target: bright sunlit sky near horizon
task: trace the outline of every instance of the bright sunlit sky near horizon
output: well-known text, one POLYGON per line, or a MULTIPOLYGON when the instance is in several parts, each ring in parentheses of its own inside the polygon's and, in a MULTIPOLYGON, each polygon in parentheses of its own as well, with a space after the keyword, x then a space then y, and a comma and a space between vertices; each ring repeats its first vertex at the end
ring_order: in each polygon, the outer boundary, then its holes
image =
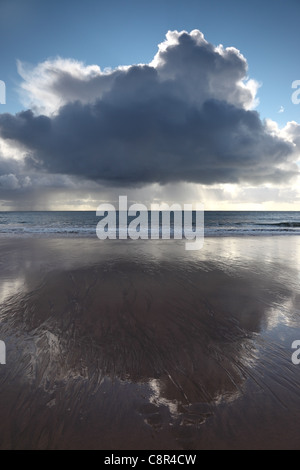
POLYGON ((233 0, 154 0, 150 2, 141 0, 63 0, 50 2, 43 0, 0 0, 0 79, 6 83, 6 104, 0 104, 0 210, 21 209, 94 210, 103 200, 114 202, 120 194, 126 194, 134 202, 203 202, 207 209, 282 210, 300 210, 299 176, 300 146, 300 105, 292 104, 292 83, 300 78, 299 45, 300 35, 299 21, 300 5, 299 0, 255 0, 248 2, 233 0), (167 31, 190 32, 198 30, 205 36, 195 35, 166 37, 167 31), (147 70, 141 66, 130 70, 117 67, 150 64, 147 70), (231 54, 224 52, 229 46, 238 49, 243 57, 237 51, 231 54), (158 46, 165 41, 158 58, 158 46), (245 73, 244 60, 249 67, 245 73), (222 43, 222 52, 217 48, 222 43))

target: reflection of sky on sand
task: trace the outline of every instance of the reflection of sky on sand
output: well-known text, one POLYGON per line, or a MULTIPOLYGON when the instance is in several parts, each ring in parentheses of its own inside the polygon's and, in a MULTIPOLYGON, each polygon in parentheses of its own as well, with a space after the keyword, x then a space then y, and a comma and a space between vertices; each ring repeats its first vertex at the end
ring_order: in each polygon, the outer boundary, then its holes
MULTIPOLYGON (((254 388, 258 397, 268 392, 281 407, 285 394, 295 393, 299 384, 290 360, 289 335, 299 332, 299 305, 300 239, 293 237, 289 239, 208 239, 201 252, 185 252, 182 244, 176 242, 124 244, 95 242, 81 249, 78 240, 44 241, 22 250, 22 277, 16 266, 14 282, 2 281, 0 292, 3 299, 1 338, 9 337, 9 350, 14 367, 7 369, 6 382, 29 384, 32 392, 23 398, 22 406, 38 406, 41 390, 47 395, 47 408, 53 412, 59 408, 63 395, 67 405, 76 415, 77 401, 84 410, 92 396, 95 405, 103 413, 102 398, 110 389, 117 402, 107 405, 107 419, 120 413, 118 403, 126 399, 136 407, 146 424, 156 430, 187 427, 197 434, 199 428, 217 417, 223 409, 247 399, 247 390, 254 388), (276 384, 271 376, 277 371, 276 384), (34 255, 29 263, 32 250, 34 255)), ((12 280, 13 262, 10 262, 10 276, 12 280)), ((10 260, 19 258, 13 253, 10 260)), ((248 399, 256 400, 252 394, 248 399)))
MULTIPOLYGON (((205 245, 203 250, 193 252, 194 259, 201 261, 213 259, 217 263, 224 265, 224 263, 237 267, 241 266, 242 268, 254 267, 257 263, 257 269, 266 270, 272 265, 277 265, 282 264, 283 275, 286 276, 290 269, 296 270, 299 280, 300 270, 300 237, 250 237, 246 238, 234 237, 226 238, 205 238, 205 245)), ((279 270, 276 275, 281 275, 279 270)))
POLYGON ((163 393, 161 389, 162 388, 160 380, 156 379, 150 379, 149 384, 150 388, 153 393, 151 396, 149 400, 151 404, 158 405, 156 404, 169 407, 170 415, 173 417, 177 417, 178 413, 178 402, 169 400, 168 399, 163 397, 163 393))
POLYGON ((272 330, 277 328, 281 325, 292 327, 299 327, 299 316, 300 312, 299 307, 299 297, 294 295, 291 298, 284 301, 278 305, 272 307, 268 310, 267 319, 267 329, 272 330))
MULTIPOLYGON (((208 404, 196 402, 191 404, 186 397, 186 403, 182 403, 180 400, 168 399, 165 395, 165 384, 166 378, 162 379, 153 379, 148 382, 152 393, 149 399, 149 402, 156 406, 163 406, 168 408, 171 417, 174 421, 180 417, 183 419, 182 423, 196 424, 202 420, 204 421, 211 416, 214 409, 225 402, 230 403, 237 399, 241 396, 242 391, 238 389, 227 394, 226 393, 216 394, 213 404, 208 404)), ((174 384, 175 388, 176 384, 174 384)))
POLYGON ((15 295, 19 292, 22 292, 24 288, 24 279, 25 278, 21 277, 20 278, 9 280, 1 280, 0 285, 0 304, 7 300, 11 297, 15 295))

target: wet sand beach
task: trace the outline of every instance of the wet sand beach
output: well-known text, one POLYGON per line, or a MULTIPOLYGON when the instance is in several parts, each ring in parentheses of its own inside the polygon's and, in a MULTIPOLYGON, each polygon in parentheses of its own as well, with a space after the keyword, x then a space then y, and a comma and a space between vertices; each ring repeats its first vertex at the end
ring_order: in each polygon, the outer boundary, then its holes
POLYGON ((0 449, 84 449, 127 450, 148 449, 162 450, 233 449, 300 449, 300 367, 292 363, 292 343, 300 337, 300 237, 207 238, 202 251, 186 252, 182 241, 104 241, 74 238, 0 238, 0 340, 5 341, 7 349, 7 364, 0 367, 0 449))

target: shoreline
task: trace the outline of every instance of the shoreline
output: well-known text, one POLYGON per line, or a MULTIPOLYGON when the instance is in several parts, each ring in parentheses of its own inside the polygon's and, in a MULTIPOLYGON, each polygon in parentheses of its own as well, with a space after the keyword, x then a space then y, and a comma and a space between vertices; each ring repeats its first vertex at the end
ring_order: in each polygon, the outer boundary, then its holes
MULTIPOLYGON (((127 240, 117 238, 116 240, 109 239, 103 240, 98 239, 96 234, 91 233, 87 234, 76 232, 58 233, 60 232, 50 233, 33 232, 19 233, 0 233, 0 239, 28 239, 32 238, 39 239, 58 239, 63 238, 78 239, 82 238, 83 239, 95 240, 101 242, 122 242, 126 241, 139 242, 177 242, 185 242, 188 240, 184 237, 180 240, 172 238, 168 240, 169 239, 151 239, 151 238, 144 240, 141 239, 133 240, 128 236, 127 240)), ((276 233, 267 232, 263 233, 249 233, 241 234, 235 233, 209 234, 204 236, 204 240, 214 238, 239 238, 243 239, 248 238, 252 239, 257 238, 292 237, 300 237, 300 233, 287 232, 283 233, 276 231, 276 233)))

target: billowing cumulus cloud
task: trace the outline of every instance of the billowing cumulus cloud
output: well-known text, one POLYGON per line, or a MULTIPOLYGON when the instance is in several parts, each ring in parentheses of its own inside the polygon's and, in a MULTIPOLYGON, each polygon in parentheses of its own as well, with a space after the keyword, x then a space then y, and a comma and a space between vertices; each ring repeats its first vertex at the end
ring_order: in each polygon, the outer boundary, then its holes
POLYGON ((93 102, 101 97, 105 91, 109 90, 118 72, 102 72, 99 66, 85 66, 81 63, 74 60, 59 58, 53 61, 48 60, 34 67, 19 61, 17 63, 19 75, 23 78, 20 88, 20 93, 23 104, 33 110, 37 114, 42 114, 50 116, 57 113, 60 107, 68 103, 79 100, 83 103, 93 102))
MULTIPOLYGON (((249 79, 247 61, 237 49, 211 45, 199 31, 187 32, 168 32, 151 63, 102 70, 97 66, 86 66, 73 60, 55 59, 31 68, 19 62, 18 67, 23 80, 21 87, 23 95, 31 109, 16 115, 0 114, 0 133, 3 140, 25 149, 23 157, 24 174, 67 175, 70 181, 80 178, 109 186, 135 187, 154 184, 195 183, 207 186, 221 184, 241 184, 260 185, 268 183, 283 184, 298 175, 299 130, 296 123, 291 123, 284 132, 270 122, 263 122, 256 110, 258 83, 249 79)), ((13 186, 13 170, 2 173, 0 159, 0 175, 7 176, 5 180, 13 186)))
MULTIPOLYGON (((255 112, 237 108, 223 101, 211 100, 205 102, 201 108, 187 106, 186 102, 168 95, 167 89, 162 96, 154 94, 150 100, 144 101, 144 93, 141 93, 141 102, 128 101, 126 90, 126 80, 131 86, 131 78, 126 74, 119 86, 123 100, 115 100, 115 93, 96 103, 83 105, 78 102, 63 106, 56 117, 36 116, 30 111, 22 112, 16 116, 2 115, 0 121, 2 137, 20 142, 31 150, 26 163, 33 168, 58 173, 80 176, 101 182, 112 184, 130 185, 157 182, 163 184, 170 182, 184 181, 204 184, 250 182, 279 182, 287 179, 298 172, 291 162, 294 157, 293 148, 291 144, 268 133, 255 112)), ((143 69, 132 68, 128 74, 143 75, 142 84, 145 80, 143 69)), ((146 74, 153 72, 147 68, 146 74)))
MULTIPOLYGON (((172 95, 193 104, 200 106, 208 99, 219 99, 242 108, 251 109, 257 104, 256 94, 259 84, 254 80, 247 79, 247 61, 237 49, 233 48, 224 49, 222 45, 215 47, 207 42, 201 32, 196 30, 188 34, 184 32, 180 33, 176 31, 168 33, 165 41, 159 45, 158 53, 150 64, 151 69, 147 75, 145 65, 133 66, 145 71, 143 75, 130 75, 130 84, 127 80, 127 91, 134 100, 149 86, 149 97, 157 92, 155 79, 161 83, 172 84, 172 95), (158 72, 151 76, 151 70, 158 72), (135 89, 135 85, 139 85, 139 89, 135 89)), ((120 77, 123 84, 122 77, 133 68, 129 66, 121 66, 113 70, 109 69, 102 71, 98 65, 87 66, 75 60, 58 58, 52 61, 48 60, 34 67, 18 61, 18 71, 23 79, 21 86, 21 95, 26 106, 32 109, 38 114, 42 114, 50 116, 57 113, 60 107, 70 102, 79 101, 84 104, 94 102, 103 98, 107 92, 112 91, 117 94, 116 99, 123 99, 123 94, 119 86, 115 87, 116 80, 120 77)))

